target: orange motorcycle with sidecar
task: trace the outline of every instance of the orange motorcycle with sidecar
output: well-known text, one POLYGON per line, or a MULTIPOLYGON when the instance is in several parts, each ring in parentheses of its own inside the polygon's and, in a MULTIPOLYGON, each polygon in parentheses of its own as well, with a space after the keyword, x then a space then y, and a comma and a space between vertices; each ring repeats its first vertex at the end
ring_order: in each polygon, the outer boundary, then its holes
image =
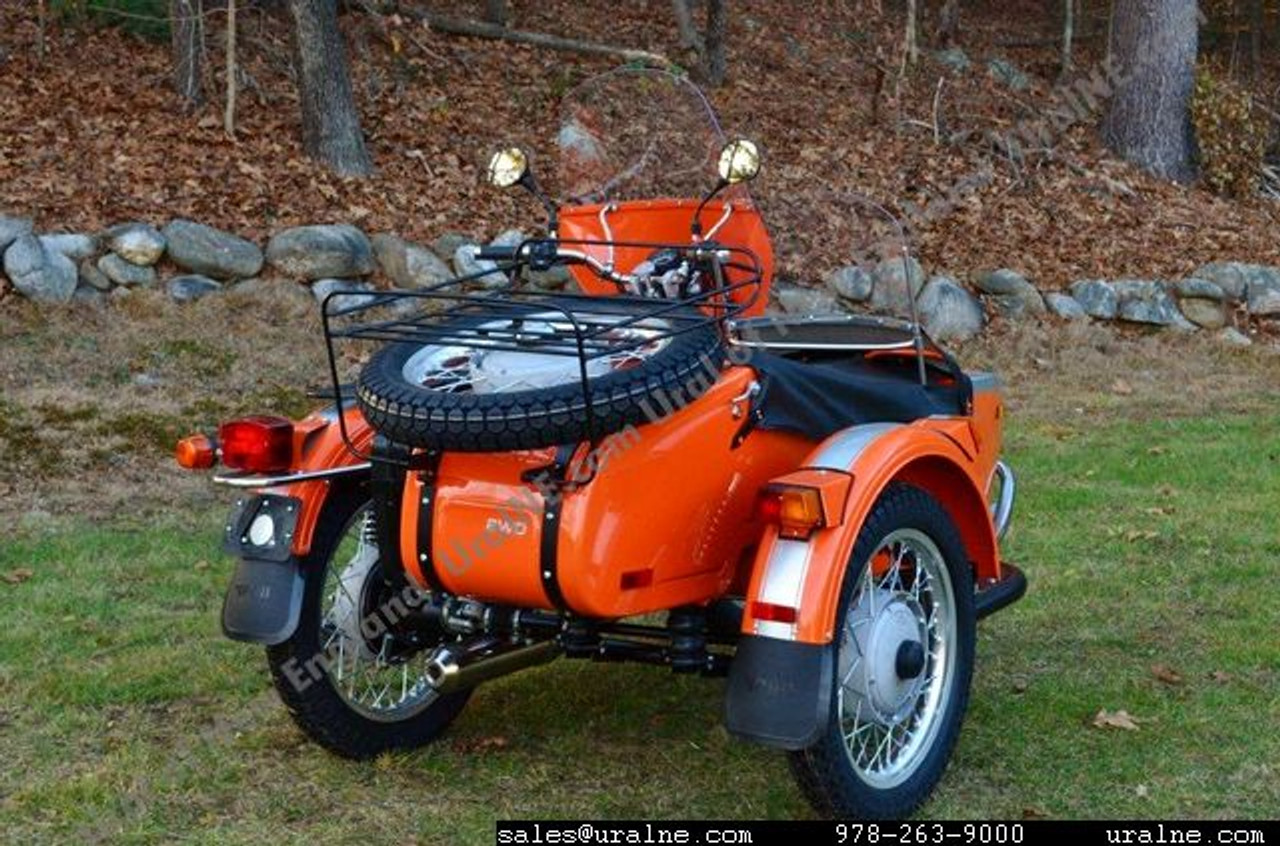
POLYGON ((549 217, 545 235, 481 249, 475 272, 422 291, 330 295, 322 311, 331 373, 330 405, 299 421, 255 415, 181 442, 178 460, 244 492, 226 525, 224 548, 239 561, 223 606, 223 629, 230 638, 264 645, 279 695, 304 733, 335 753, 357 759, 429 743, 447 728, 481 683, 559 658, 663 665, 674 672, 727 677, 723 721, 734 736, 787 751, 803 793, 822 814, 868 818, 907 816, 927 798, 947 766, 966 709, 974 663, 976 621, 1020 598, 1026 581, 999 553, 1014 501, 1014 477, 1000 458, 1003 404, 995 376, 966 372, 912 320, 872 316, 767 316, 775 256, 766 227, 746 187, 761 165, 754 143, 725 140, 705 97, 685 79, 654 71, 618 70, 571 91, 557 140, 565 202, 556 202, 537 184, 526 152, 513 146, 493 156, 488 177, 497 187, 523 187, 544 203, 549 217), (573 293, 539 286, 567 269, 573 293), (655 102, 657 121, 642 127, 631 112, 655 102))

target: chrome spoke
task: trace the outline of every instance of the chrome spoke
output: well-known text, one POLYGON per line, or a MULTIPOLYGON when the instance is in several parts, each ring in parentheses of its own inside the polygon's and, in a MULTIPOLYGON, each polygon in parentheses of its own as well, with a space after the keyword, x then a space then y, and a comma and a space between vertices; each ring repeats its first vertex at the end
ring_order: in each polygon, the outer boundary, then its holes
POLYGON ((373 720, 394 721, 408 718, 431 704, 438 695, 426 680, 425 664, 393 661, 394 644, 391 637, 366 638, 366 615, 372 604, 367 597, 370 590, 377 590, 381 580, 372 510, 367 506, 348 527, 346 536, 327 565, 320 618, 322 653, 330 657, 324 668, 333 689, 355 711, 373 720))
POLYGON ((890 787, 901 783, 920 767, 944 718, 948 689, 954 670, 950 663, 955 646, 954 598, 946 562, 933 540, 916 529, 900 529, 887 536, 862 567, 857 590, 850 600, 838 645, 840 728, 846 753, 859 777, 876 787, 890 787), (895 667, 902 643, 917 641, 925 654, 922 671, 912 678, 898 677, 895 667))

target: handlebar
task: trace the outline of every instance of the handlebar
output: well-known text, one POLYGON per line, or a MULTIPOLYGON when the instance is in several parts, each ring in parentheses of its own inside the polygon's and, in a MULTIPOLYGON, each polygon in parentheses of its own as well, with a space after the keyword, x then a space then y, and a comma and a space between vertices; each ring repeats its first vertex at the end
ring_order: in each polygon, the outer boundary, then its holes
POLYGON ((510 262, 516 260, 520 250, 520 245, 507 246, 503 245, 492 245, 480 248, 476 255, 476 259, 499 262, 510 262))
MULTIPOLYGON (((500 262, 528 261, 536 267, 540 265, 547 267, 557 263, 573 263, 586 265, 599 276, 620 286, 625 287, 635 284, 639 279, 635 275, 616 271, 611 265, 603 262, 586 252, 558 246, 554 241, 543 240, 526 242, 519 245, 492 245, 480 248, 476 254, 477 259, 500 262)), ((707 243, 691 245, 690 249, 700 253, 700 257, 710 257, 722 262, 728 259, 727 252, 707 243)))
POLYGON ((572 263, 585 264, 602 277, 619 285, 625 286, 635 281, 635 276, 616 272, 612 268, 587 253, 558 246, 552 241, 532 241, 517 245, 492 245, 480 248, 475 255, 477 259, 498 262, 528 261, 532 264, 547 266, 558 263, 572 263))

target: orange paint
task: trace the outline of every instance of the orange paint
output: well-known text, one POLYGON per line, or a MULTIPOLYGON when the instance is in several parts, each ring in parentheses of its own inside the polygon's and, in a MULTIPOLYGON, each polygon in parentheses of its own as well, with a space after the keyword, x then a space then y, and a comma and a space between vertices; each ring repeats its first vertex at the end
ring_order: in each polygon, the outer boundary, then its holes
MULTIPOLYGON (((812 548, 801 594, 800 612, 795 624, 795 636, 798 641, 819 644, 831 641, 842 583, 861 527, 887 485, 896 480, 921 486, 937 498, 957 527, 978 579, 1000 577, 998 548, 985 497, 999 442, 986 427, 988 422, 959 417, 926 419, 894 429, 870 442, 847 469, 855 479, 845 507, 842 526, 818 530, 808 542, 812 548), (970 427, 977 425, 987 435, 981 451, 977 446, 970 427)), ((779 537, 776 527, 767 529, 755 559, 747 597, 753 603, 761 593, 765 569, 779 537)), ((755 618, 744 618, 743 632, 754 632, 755 618)))
MULTIPOLYGON (((607 437, 588 460, 582 452, 571 469, 596 464, 594 479, 550 501, 562 510, 557 549, 557 577, 567 604, 578 614, 601 617, 620 617, 710 601, 724 594, 762 531, 753 511, 759 491, 768 479, 795 466, 813 444, 794 435, 757 431, 736 451, 731 444, 743 421, 733 413, 733 399, 741 395, 755 375, 748 367, 731 368, 705 395, 659 421, 607 437)), ((436 569, 449 591, 505 604, 550 608, 539 571, 544 496, 536 484, 521 480, 521 474, 551 464, 552 450, 494 454, 446 454, 441 462, 434 499, 433 552, 436 569)), ((417 548, 420 484, 411 477, 403 502, 402 552, 409 573, 420 585, 425 583, 417 548)))
MULTIPOLYGON (((760 288, 744 287, 733 292, 733 300, 746 306, 741 316, 757 316, 763 314, 768 301, 773 269, 773 251, 763 219, 751 201, 739 198, 731 200, 714 200, 706 205, 701 215, 704 231, 709 232, 722 217, 727 202, 733 209, 724 225, 715 233, 714 242, 728 247, 744 249, 754 253, 760 263, 762 272, 760 288)), ((605 217, 613 240, 623 242, 690 244, 690 226, 699 201, 690 199, 662 199, 621 202, 605 217)), ((559 217, 559 237, 565 241, 603 241, 606 237, 600 218, 602 204, 562 208, 559 217)), ((570 270, 585 293, 597 295, 617 294, 617 286, 598 277, 590 268, 575 266, 570 270)), ((616 247, 611 257, 617 270, 627 273, 654 250, 647 247, 616 247)), ((583 250, 604 263, 610 259, 609 247, 598 244, 571 244, 569 248, 583 250)), ((746 274, 727 268, 726 277, 730 285, 745 281, 746 274)))

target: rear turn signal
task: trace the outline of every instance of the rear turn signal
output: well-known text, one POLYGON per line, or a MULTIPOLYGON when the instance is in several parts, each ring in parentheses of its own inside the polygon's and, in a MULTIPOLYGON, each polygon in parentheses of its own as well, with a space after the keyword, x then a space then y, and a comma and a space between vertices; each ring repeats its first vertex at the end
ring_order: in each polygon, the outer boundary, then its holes
POLYGON ((175 459, 182 468, 193 470, 206 469, 213 467, 216 459, 216 447, 211 439, 207 435, 199 434, 181 440, 176 447, 175 459))
POLYGON ((293 457, 293 422, 287 419, 273 416, 259 415, 225 423, 219 428, 218 438, 221 446, 222 463, 228 468, 260 473, 276 472, 286 470, 291 466, 293 457))
POLYGON ((807 540, 815 530, 822 528, 826 525, 821 494, 816 488, 781 484, 770 484, 763 489, 759 505, 759 515, 762 520, 778 525, 780 536, 789 539, 807 540))

